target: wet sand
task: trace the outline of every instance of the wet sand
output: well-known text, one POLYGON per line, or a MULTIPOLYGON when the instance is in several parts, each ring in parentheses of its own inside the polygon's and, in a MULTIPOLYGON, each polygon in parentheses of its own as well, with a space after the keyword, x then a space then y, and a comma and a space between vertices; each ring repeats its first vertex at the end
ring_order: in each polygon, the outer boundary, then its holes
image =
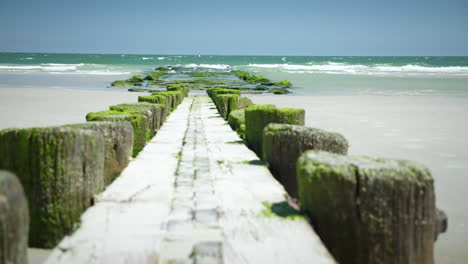
POLYGON ((436 262, 445 264, 452 263, 464 263, 468 258, 466 247, 468 243, 468 229, 467 225, 468 213, 466 205, 466 190, 468 186, 468 124, 467 120, 468 110, 468 98, 424 96, 263 96, 249 95, 255 104, 274 104, 280 107, 298 107, 306 109, 306 125, 344 134, 350 143, 349 155, 365 155, 414 160, 424 164, 429 167, 435 180, 437 205, 447 213, 449 218, 449 226, 448 233, 442 234, 436 243, 436 262))

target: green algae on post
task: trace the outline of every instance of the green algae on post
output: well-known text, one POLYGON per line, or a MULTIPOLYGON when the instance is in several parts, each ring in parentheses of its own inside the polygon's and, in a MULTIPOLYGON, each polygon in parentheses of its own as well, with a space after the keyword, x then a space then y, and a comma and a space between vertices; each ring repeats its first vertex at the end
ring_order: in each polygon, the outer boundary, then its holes
POLYGON ((92 113, 88 113, 86 117, 86 121, 130 121, 134 129, 134 139, 133 152, 132 156, 135 157, 141 150, 145 146, 146 142, 150 140, 153 134, 151 126, 152 117, 145 112, 147 111, 137 110, 127 110, 123 111, 109 110, 98 112, 92 113))
POLYGON ((28 247, 29 217, 27 200, 21 184, 14 174, 9 172, 0 170, 0 253, 0 257, 1 263, 28 264, 28 257, 27 253, 28 247))
POLYGON ((30 218, 29 247, 52 248, 66 235, 70 233, 78 222, 81 214, 85 209, 93 204, 93 195, 103 190, 104 156, 104 137, 96 131, 66 127, 46 127, 47 128, 12 129, 0 131, 0 169, 10 170, 16 174, 23 185, 28 201, 30 218))
POLYGON ((292 197, 297 197, 296 162, 299 156, 307 150, 318 150, 331 152, 339 154, 346 155, 348 150, 348 142, 341 134, 328 132, 323 130, 301 126, 285 124, 280 124, 270 123, 263 130, 262 158, 270 164, 270 170, 275 177, 285 188, 292 197))
POLYGON ((339 263, 429 263, 433 263, 435 222, 435 196, 432 176, 427 168, 417 163, 407 161, 365 157, 349 157, 326 152, 306 151, 297 161, 298 194, 303 207, 310 216, 315 230, 339 263))
POLYGON ((237 110, 231 111, 228 118, 228 122, 231 127, 234 131, 236 131, 240 138, 245 139, 245 109, 239 109, 237 110))
POLYGON ((245 113, 245 136, 249 147, 260 157, 262 157, 262 136, 264 127, 270 123, 278 123, 300 125, 304 125, 305 115, 304 109, 292 108, 277 108, 273 105, 253 105, 246 108, 245 113))

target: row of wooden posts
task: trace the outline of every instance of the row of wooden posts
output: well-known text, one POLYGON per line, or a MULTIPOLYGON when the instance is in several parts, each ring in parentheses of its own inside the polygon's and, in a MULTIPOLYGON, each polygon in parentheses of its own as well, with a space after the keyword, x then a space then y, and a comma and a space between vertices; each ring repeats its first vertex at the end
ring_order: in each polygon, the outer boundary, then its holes
POLYGON ((347 156, 349 143, 342 135, 304 126, 305 114, 304 109, 288 108, 278 108, 272 105, 253 105, 250 100, 241 96, 239 91, 227 89, 212 89, 207 92, 215 103, 220 114, 245 141, 248 146, 261 158, 267 162, 272 173, 292 197, 298 198, 302 209, 327 248, 339 263, 354 263, 358 264, 373 263, 434 263, 434 243, 439 233, 446 231, 447 219, 444 213, 436 208, 433 178, 429 170, 421 164, 409 161, 366 157, 347 156))
POLYGON ((27 263, 27 247, 52 248, 66 235, 73 231, 79 223, 80 216, 93 202, 94 195, 103 191, 121 172, 128 164, 132 156, 136 156, 148 141, 153 137, 172 110, 176 108, 188 94, 188 89, 182 86, 174 90, 155 93, 151 95, 139 97, 138 103, 129 103, 112 106, 108 110, 86 115, 87 123, 60 126, 22 129, 7 129, 0 132, 0 263, 27 263))

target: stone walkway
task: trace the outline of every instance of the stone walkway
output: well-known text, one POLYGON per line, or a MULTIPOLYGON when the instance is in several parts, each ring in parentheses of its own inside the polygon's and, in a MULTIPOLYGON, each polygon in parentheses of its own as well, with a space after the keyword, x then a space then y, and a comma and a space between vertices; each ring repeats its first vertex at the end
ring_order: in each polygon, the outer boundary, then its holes
POLYGON ((270 205, 283 205, 287 196, 284 190, 254 153, 248 149, 219 115, 214 105, 207 96, 186 98, 169 117, 157 134, 108 189, 97 197, 97 203, 83 214, 81 224, 75 233, 64 239, 52 253, 47 263, 188 263, 335 263, 313 230, 303 218, 287 218, 271 213, 270 205))

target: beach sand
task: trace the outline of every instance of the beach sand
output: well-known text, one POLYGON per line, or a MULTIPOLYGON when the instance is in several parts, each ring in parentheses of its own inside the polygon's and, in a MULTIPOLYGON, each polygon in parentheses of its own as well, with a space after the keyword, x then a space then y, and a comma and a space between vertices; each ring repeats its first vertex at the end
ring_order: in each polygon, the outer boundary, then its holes
MULTIPOLYGON (((138 95, 148 95, 145 93, 132 93, 125 91, 97 91, 44 88, 2 88, 0 90, 0 129, 11 128, 20 128, 61 125, 86 122, 85 118, 87 113, 95 111, 108 110, 108 106, 126 102, 137 102, 138 95)), ((52 250, 36 249, 29 249, 28 254, 30 264, 38 264, 43 263, 52 250)))
MULTIPOLYGON (((435 180, 438 207, 446 211, 449 218, 449 232, 441 235, 436 243, 436 263, 457 263, 468 258, 468 252, 464 249, 468 243, 468 228, 466 224, 468 216, 465 203, 466 197, 465 191, 468 184, 466 173, 468 165, 468 124, 465 116, 468 111, 468 98, 421 96, 268 96, 248 95, 257 104, 274 104, 281 107, 300 107, 306 109, 306 125, 323 129, 342 133, 350 142, 350 155, 367 155, 401 159, 409 159, 423 163, 431 169, 435 180)), ((136 102, 140 93, 54 89, 30 88, 0 88, 0 128, 44 126, 84 122, 87 112, 105 110, 111 105, 126 102, 136 102)), ((32 252, 31 263, 39 263, 44 256, 44 252, 32 252)))
POLYGON ((297 107, 306 109, 306 126, 314 127, 341 133, 347 138, 350 144, 349 155, 364 155, 413 160, 424 164, 431 169, 435 182, 437 205, 447 213, 449 220, 448 233, 442 234, 436 243, 436 263, 457 263, 468 258, 466 247, 468 243, 468 229, 467 225, 468 213, 466 205, 466 190, 468 186, 467 170, 468 166, 468 126, 466 114, 468 110, 468 98, 421 96, 265 96, 249 95, 255 104, 274 104, 279 107, 297 107))
POLYGON ((11 128, 22 128, 38 126, 47 126, 86 122, 85 118, 87 113, 104 110, 108 110, 108 106, 126 102, 137 102, 138 95, 147 95, 147 93, 139 93, 127 92, 126 89, 122 91, 101 91, 43 88, 0 88, 0 129, 11 128))

